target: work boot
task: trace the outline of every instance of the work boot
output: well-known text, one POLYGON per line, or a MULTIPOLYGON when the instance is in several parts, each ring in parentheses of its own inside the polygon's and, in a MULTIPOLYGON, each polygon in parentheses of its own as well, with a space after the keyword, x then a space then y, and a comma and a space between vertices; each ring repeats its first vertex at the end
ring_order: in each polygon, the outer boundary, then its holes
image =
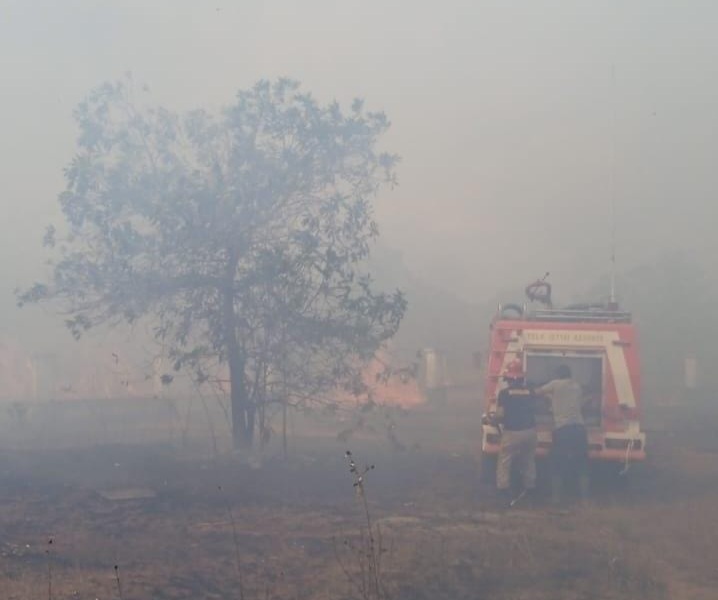
POLYGON ((505 509, 510 508, 512 500, 512 495, 510 489, 499 489, 497 492, 497 507, 501 510, 505 509))
POLYGON ((531 498, 532 490, 524 489, 519 493, 513 496, 509 503, 509 508, 527 508, 531 506, 531 498))

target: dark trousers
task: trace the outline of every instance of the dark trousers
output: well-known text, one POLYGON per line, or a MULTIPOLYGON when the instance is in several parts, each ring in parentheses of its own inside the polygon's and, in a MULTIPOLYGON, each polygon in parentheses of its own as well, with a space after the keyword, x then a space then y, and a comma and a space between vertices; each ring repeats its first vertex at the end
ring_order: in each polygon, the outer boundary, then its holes
MULTIPOLYGON (((574 424, 561 427, 553 432, 553 442, 551 452, 552 477, 559 480, 561 488, 565 490, 567 485, 575 486, 577 484, 582 487, 582 480, 587 477, 588 459, 588 441, 586 428, 582 425, 574 424)), ((584 491, 580 489, 582 496, 584 491)))

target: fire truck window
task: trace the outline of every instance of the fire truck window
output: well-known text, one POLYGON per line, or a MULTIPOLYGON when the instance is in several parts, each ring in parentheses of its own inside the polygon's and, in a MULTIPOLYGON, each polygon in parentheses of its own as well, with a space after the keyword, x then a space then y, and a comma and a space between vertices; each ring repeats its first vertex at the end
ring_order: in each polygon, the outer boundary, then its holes
POLYGON ((561 365, 567 365, 571 370, 573 379, 582 385, 583 392, 584 416, 588 425, 600 425, 603 375, 603 362, 601 356, 575 356, 567 357, 559 355, 528 355, 526 365, 527 381, 530 386, 540 386, 555 378, 557 368, 561 365))

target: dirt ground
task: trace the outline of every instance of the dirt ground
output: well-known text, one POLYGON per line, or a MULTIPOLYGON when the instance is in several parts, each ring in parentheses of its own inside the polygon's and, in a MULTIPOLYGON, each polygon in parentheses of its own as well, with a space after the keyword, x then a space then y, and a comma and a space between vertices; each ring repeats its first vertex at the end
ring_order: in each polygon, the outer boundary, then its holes
POLYGON ((718 564, 715 560, 718 525, 718 408, 654 409, 649 418, 649 460, 618 481, 603 472, 594 476, 592 505, 557 510, 544 503, 497 512, 492 488, 478 483, 476 449, 480 411, 472 401, 460 400, 391 417, 377 416, 356 434, 328 417, 303 417, 291 430, 288 461, 284 459, 277 439, 269 445, 261 468, 222 450, 222 435, 217 453, 207 451, 206 435, 182 445, 164 438, 86 443, 18 442, 39 432, 26 423, 0 455, 0 596, 3 600, 58 599, 194 600, 207 599, 346 599, 363 597, 355 584, 361 578, 360 533, 366 521, 343 453, 350 448, 359 462, 375 464, 364 480, 371 516, 381 531, 383 582, 387 598, 402 599, 662 599, 713 599, 718 585, 718 564))

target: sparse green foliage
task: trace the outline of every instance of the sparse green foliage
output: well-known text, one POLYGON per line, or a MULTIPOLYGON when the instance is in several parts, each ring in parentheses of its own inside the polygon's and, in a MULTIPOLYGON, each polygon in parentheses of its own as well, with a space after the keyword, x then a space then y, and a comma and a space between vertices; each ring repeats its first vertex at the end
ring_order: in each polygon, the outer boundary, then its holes
POLYGON ((372 215, 371 199, 383 184, 394 185, 397 156, 377 151, 378 140, 390 125, 384 113, 367 112, 360 100, 345 114, 336 102, 322 105, 292 80, 263 81, 237 94, 234 103, 216 115, 199 109, 184 115, 144 104, 130 80, 97 87, 74 113, 80 130, 77 154, 65 170, 67 188, 59 197, 67 228, 64 238, 51 226, 44 243, 58 253, 50 279, 18 294, 19 304, 53 300, 66 314, 66 323, 75 338, 101 324, 115 325, 149 319, 177 369, 190 367, 200 381, 208 381, 208 364, 228 365, 235 445, 251 444, 258 407, 273 399, 312 399, 341 384, 350 386, 357 370, 397 329, 406 305, 402 293, 375 293, 370 275, 362 271, 378 229, 372 215))

